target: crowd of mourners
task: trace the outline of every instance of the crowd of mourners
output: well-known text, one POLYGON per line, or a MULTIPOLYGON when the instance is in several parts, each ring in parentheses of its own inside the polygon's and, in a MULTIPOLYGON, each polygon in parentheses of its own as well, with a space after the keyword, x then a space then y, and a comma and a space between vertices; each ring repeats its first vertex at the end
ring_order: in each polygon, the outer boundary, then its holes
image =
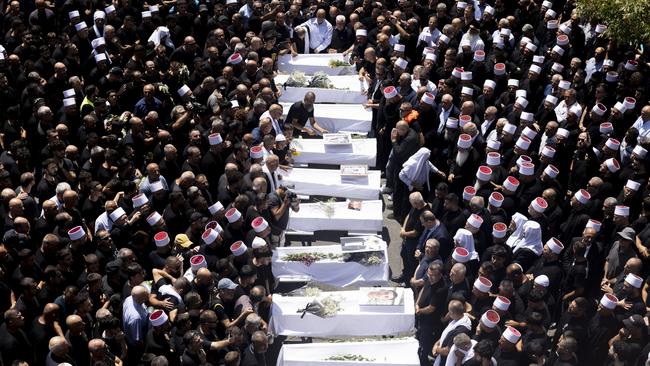
POLYGON ((328 110, 312 92, 285 109, 277 102, 284 90, 274 82, 279 58, 318 53, 343 53, 355 68, 373 115, 370 136, 377 139, 377 168, 384 174, 387 205, 402 228, 390 245, 401 245, 401 263, 392 263, 394 282, 413 289, 420 365, 647 365, 649 352, 650 198, 649 180, 650 114, 647 53, 643 47, 611 39, 597 14, 580 14, 571 0, 541 1, 303 0, 150 1, 15 0, 2 4, 0 52, 0 210, 3 228, 0 249, 0 365, 184 365, 273 365, 282 340, 269 330, 272 296, 278 287, 270 266, 273 249, 291 243, 285 236, 290 212, 300 210, 300 199, 283 184, 277 168, 292 165, 291 140, 328 133, 314 117, 314 109, 328 110))

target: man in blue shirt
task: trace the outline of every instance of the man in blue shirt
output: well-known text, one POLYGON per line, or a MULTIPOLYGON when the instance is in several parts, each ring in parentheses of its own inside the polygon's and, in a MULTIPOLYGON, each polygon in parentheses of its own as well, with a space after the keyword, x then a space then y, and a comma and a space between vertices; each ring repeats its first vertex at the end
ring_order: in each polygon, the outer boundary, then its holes
POLYGON ((148 84, 143 87, 143 93, 144 97, 137 102, 134 109, 134 115, 140 118, 143 118, 151 111, 161 112, 162 103, 159 99, 155 98, 155 88, 152 84, 148 84))

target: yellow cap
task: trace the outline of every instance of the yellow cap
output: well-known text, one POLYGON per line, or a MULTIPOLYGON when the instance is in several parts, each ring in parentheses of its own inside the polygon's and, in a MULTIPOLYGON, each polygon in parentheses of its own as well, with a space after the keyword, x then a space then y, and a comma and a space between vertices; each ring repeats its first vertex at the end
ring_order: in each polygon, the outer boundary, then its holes
POLYGON ((185 234, 179 234, 175 236, 174 244, 183 248, 188 248, 193 245, 193 242, 189 240, 188 236, 185 234))

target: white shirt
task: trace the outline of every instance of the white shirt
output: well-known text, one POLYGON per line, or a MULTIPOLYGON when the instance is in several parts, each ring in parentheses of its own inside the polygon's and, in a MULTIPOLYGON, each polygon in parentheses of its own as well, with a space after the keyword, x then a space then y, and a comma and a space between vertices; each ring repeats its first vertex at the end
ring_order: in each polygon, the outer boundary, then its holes
POLYGON ((485 120, 484 121, 480 126, 481 130, 481 135, 482 135, 485 137, 486 130, 487 131, 494 122, 494 120, 491 121, 485 120))
POLYGON ((266 111, 260 116, 260 120, 264 118, 269 118, 272 122, 273 127, 276 133, 276 135, 283 135, 283 132, 281 127, 278 121, 271 116, 270 111, 266 111))
POLYGON ((440 37, 441 33, 437 28, 433 28, 433 30, 432 31, 429 27, 425 27, 420 34, 418 38, 418 43, 424 43, 426 47, 432 47, 437 44, 437 42, 440 37))
POLYGON ((640 142, 643 138, 650 137, 650 120, 648 120, 644 122, 641 116, 640 115, 634 123, 633 126, 635 128, 639 131, 638 141, 640 142))
POLYGON ((244 18, 248 19, 252 16, 253 12, 253 9, 248 4, 244 4, 239 10, 239 14, 243 16, 244 18))
POLYGON ((444 130, 446 123, 446 121, 452 109, 451 107, 447 110, 441 107, 441 111, 439 117, 440 122, 438 127, 438 131, 436 131, 440 134, 444 130))
POLYGON ((100 230, 105 230, 109 231, 111 230, 113 225, 113 221, 112 221, 107 213, 108 212, 104 212, 98 216, 95 221, 94 230, 94 234, 95 234, 100 230))
POLYGON ((325 20, 319 25, 317 18, 312 18, 300 25, 300 26, 309 28, 309 41, 310 45, 309 47, 318 53, 324 50, 330 45, 332 36, 333 28, 331 24, 325 20))

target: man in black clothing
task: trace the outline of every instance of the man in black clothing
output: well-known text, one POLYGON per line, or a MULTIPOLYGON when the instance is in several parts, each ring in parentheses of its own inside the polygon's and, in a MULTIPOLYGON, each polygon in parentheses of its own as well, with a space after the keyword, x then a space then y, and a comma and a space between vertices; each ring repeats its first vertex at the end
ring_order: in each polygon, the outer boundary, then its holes
POLYGON ((523 360, 523 355, 516 347, 517 343, 521 337, 521 335, 519 331, 512 327, 508 327, 503 333, 499 341, 498 347, 494 355, 498 365, 501 366, 518 366, 522 364, 523 360))
POLYGON ((314 136, 317 132, 321 134, 328 133, 328 131, 320 126, 319 126, 314 117, 314 105, 316 97, 313 92, 307 92, 304 97, 303 101, 299 101, 292 104, 287 114, 286 121, 292 124, 294 128, 294 135, 306 137, 314 136), (309 121, 311 128, 305 126, 309 121))
POLYGON ((22 360, 31 364, 34 362, 34 351, 31 342, 22 328, 25 322, 25 319, 20 312, 14 309, 9 309, 4 314, 4 323, 0 327, 0 353, 2 357, 3 363, 8 365, 15 360, 22 360))
POLYGON ((444 315, 446 307, 445 299, 447 291, 447 284, 443 276, 441 264, 435 262, 430 264, 425 277, 425 283, 417 297, 416 303, 417 337, 419 341, 418 355, 419 355, 421 364, 426 364, 431 353, 432 348, 442 329, 442 324, 441 320, 444 315))
POLYGON ((267 357, 266 353, 268 349, 268 338, 266 334, 262 331, 257 331, 253 333, 251 338, 252 342, 251 345, 246 348, 243 353, 242 360, 240 364, 242 366, 271 366, 270 362, 267 361, 267 357))
POLYGON ((411 128, 407 122, 403 121, 399 121, 394 129, 390 132, 390 137, 392 145, 392 149, 388 165, 392 168, 387 171, 387 175, 389 174, 393 177, 388 179, 392 179, 394 188, 393 199, 393 209, 394 217, 398 222, 402 222, 407 213, 409 208, 406 204, 409 192, 409 188, 399 177, 402 165, 419 149, 418 136, 415 130, 411 128))

